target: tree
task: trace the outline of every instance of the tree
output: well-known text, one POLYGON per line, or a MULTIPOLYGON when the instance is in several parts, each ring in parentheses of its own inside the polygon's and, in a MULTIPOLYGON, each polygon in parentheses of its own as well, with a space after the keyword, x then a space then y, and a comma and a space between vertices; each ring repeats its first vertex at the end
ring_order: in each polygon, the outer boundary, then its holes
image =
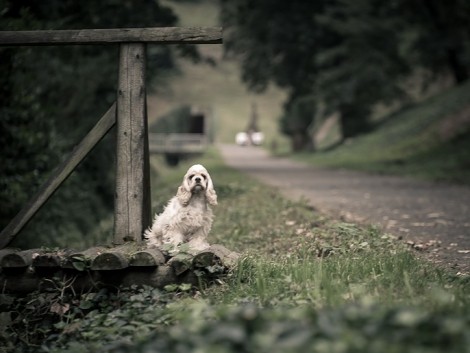
POLYGON ((410 70, 400 53, 400 41, 397 17, 391 16, 388 8, 381 1, 373 0, 337 0, 334 4, 326 7, 324 12, 317 16, 318 24, 325 36, 324 45, 316 57, 317 69, 319 74, 317 81, 319 95, 325 103, 328 113, 339 111, 340 115, 343 139, 349 138, 368 131, 370 127, 369 118, 373 106, 379 102, 389 103, 405 96, 405 92, 399 86, 400 79, 409 74, 410 70))
MULTIPOLYGON (((314 85, 317 73, 314 57, 318 47, 318 43, 321 38, 320 34, 316 29, 315 13, 321 11, 325 1, 306 1, 296 0, 290 1, 254 0, 222 0, 222 21, 224 25, 224 43, 228 55, 238 55, 242 61, 242 78, 253 91, 264 91, 271 81, 289 92, 283 117, 281 119, 281 130, 297 142, 291 142, 297 148, 308 146, 305 129, 300 140, 298 134, 293 132, 293 126, 299 126, 299 121, 289 123, 289 119, 294 116, 290 110, 293 102, 302 97, 313 94, 314 85)), ((305 127, 309 125, 312 121, 303 121, 301 125, 305 127)))
MULTIPOLYGON (((294 102, 296 98, 309 95, 314 97, 326 107, 326 113, 340 112, 343 138, 353 137, 368 130, 371 110, 376 104, 393 102, 406 96, 400 85, 403 79, 415 71, 418 66, 437 72, 451 69, 457 82, 467 80, 470 57, 469 25, 470 19, 470 4, 464 0, 454 0, 447 2, 413 0, 409 1, 351 0, 288 1, 272 0, 224 0, 222 11, 228 52, 242 57, 242 78, 253 90, 263 90, 271 81, 289 92, 288 102, 294 102)), ((289 119, 290 114, 286 113, 283 120, 289 119)))
POLYGON ((403 22, 401 27, 406 29, 409 43, 407 47, 407 57, 413 64, 424 67, 433 73, 442 73, 448 70, 454 78, 455 82, 459 84, 469 79, 470 73, 470 3, 465 0, 453 0, 445 1, 429 0, 425 1, 417 0, 400 0, 393 3, 396 13, 400 14, 403 22))
POLYGON ((280 120, 281 131, 291 138, 291 146, 293 151, 312 150, 314 149, 314 142, 309 130, 313 121, 314 121, 316 106, 315 98, 311 96, 303 96, 296 99, 287 106, 283 115, 280 120))
MULTIPOLYGON (((297 98, 305 96, 315 96, 326 104, 327 112, 340 111, 344 138, 352 137, 367 130, 369 114, 372 106, 382 99, 391 100, 401 93, 396 82, 397 77, 407 72, 406 67, 400 59, 398 52, 398 42, 393 20, 385 21, 380 12, 384 9, 377 0, 347 0, 306 2, 298 0, 290 1, 261 1, 239 0, 234 2, 223 1, 223 13, 224 25, 229 27, 226 43, 228 51, 240 54, 242 58, 242 77, 252 89, 264 89, 270 80, 289 91, 288 102, 294 102, 297 98), (268 25, 258 19, 269 18, 268 25)), ((286 112, 283 121, 292 115, 286 112)))
POLYGON ((317 47, 318 33, 315 29, 315 13, 323 7, 322 1, 314 1, 310 2, 298 0, 289 1, 251 0, 240 0, 234 1, 222 0, 222 20, 225 28, 224 41, 228 54, 236 54, 241 56, 242 62, 242 78, 252 90, 263 91, 271 81, 290 91, 290 97, 301 96, 311 91, 315 76, 315 64, 313 58, 317 47))

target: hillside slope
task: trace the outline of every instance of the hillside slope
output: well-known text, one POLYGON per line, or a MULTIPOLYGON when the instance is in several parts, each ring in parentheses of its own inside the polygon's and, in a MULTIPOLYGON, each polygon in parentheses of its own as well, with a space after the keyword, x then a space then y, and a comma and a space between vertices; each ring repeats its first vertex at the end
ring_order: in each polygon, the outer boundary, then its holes
POLYGON ((389 116, 372 133, 355 138, 332 150, 313 154, 301 154, 296 157, 313 164, 320 166, 340 168, 350 168, 382 173, 402 174, 436 180, 442 180, 470 184, 470 82, 432 97, 420 103, 402 110, 389 116))

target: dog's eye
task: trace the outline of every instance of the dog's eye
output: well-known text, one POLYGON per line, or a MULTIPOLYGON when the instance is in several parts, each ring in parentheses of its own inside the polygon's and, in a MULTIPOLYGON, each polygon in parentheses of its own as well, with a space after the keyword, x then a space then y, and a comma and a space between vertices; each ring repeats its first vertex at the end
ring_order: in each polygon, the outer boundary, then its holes
POLYGON ((193 174, 189 176, 189 179, 192 180, 192 178, 196 175, 193 174))
POLYGON ((205 181, 207 178, 208 177, 204 174, 202 174, 202 176, 204 179, 205 181))

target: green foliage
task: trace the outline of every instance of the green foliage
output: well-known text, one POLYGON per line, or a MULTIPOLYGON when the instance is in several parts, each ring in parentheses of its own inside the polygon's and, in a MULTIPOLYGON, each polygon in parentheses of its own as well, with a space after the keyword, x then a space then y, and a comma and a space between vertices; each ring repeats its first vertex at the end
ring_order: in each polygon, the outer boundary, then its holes
POLYGON ((273 1, 265 0, 254 2, 247 0, 227 1, 222 1, 222 20, 224 27, 230 29, 225 32, 224 39, 225 48, 229 53, 242 54, 242 78, 254 91, 261 91, 267 88, 270 81, 291 91, 291 98, 310 93, 313 86, 316 70, 313 58, 317 51, 320 32, 312 30, 316 25, 315 14, 324 8, 324 1, 307 2, 303 1, 273 1), (269 26, 265 25, 261 19, 269 16, 269 26))
POLYGON ((114 349, 116 353, 157 351, 162 352, 192 352, 196 351, 213 352, 371 352, 443 352, 465 352, 468 347, 470 322, 467 318, 451 316, 444 319, 440 314, 432 314, 409 308, 395 308, 389 309, 366 303, 348 305, 333 309, 316 310, 301 306, 295 309, 280 308, 264 310, 249 304, 217 311, 198 302, 192 310, 202 317, 188 316, 176 329, 160 332, 135 345, 121 345, 114 349), (211 319, 216 316, 216 320, 211 319))
POLYGON ((88 352, 104 347, 109 347, 116 342, 131 342, 135 340, 139 340, 148 335, 157 328, 166 326, 173 320, 164 309, 173 300, 187 296, 182 291, 188 292, 191 286, 182 284, 173 290, 163 291, 148 287, 135 287, 111 290, 103 289, 97 292, 75 293, 70 290, 70 282, 65 283, 56 277, 56 289, 46 293, 34 292, 23 298, 13 301, 5 310, 10 316, 9 328, 0 335, 0 342, 5 343, 5 348, 13 352, 36 352, 40 351, 55 352, 67 351, 74 352, 88 352))
POLYGON ((392 16, 387 4, 369 0, 352 1, 348 0, 341 0, 327 7, 324 13, 318 15, 319 26, 330 38, 330 42, 324 46, 316 58, 319 72, 318 81, 319 94, 325 102, 328 113, 339 111, 341 116, 343 139, 368 131, 368 120, 372 107, 378 102, 389 103, 405 95, 399 84, 399 78, 409 74, 409 68, 400 53, 400 33, 397 29, 399 23, 396 17, 392 16))
POLYGON ((70 258, 73 268, 79 271, 85 271, 85 270, 90 268, 91 266, 91 260, 87 257, 81 254, 77 254, 70 257, 70 258))
POLYGON ((439 74, 450 72, 456 83, 462 83, 470 78, 470 72, 468 68, 470 63, 470 47, 469 26, 470 6, 465 0, 456 0, 444 3, 434 0, 424 2, 413 0, 401 0, 393 3, 391 7, 394 14, 399 14, 401 20, 399 26, 404 26, 406 36, 403 40, 403 50, 408 61, 417 66, 428 68, 432 79, 439 74))

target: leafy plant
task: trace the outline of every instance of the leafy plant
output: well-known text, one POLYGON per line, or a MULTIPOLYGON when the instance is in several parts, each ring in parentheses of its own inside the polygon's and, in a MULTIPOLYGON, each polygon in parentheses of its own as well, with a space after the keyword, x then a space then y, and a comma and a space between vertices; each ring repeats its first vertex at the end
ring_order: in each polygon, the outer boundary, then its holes
POLYGON ((71 261, 73 268, 79 271, 85 271, 85 270, 90 268, 91 264, 91 259, 80 254, 76 254, 78 255, 73 255, 68 259, 71 261))
POLYGON ((189 314, 176 328, 153 334, 141 342, 131 345, 121 344, 112 351, 117 353, 159 351, 157 352, 192 352, 196 351, 213 352, 345 352, 400 352, 407 351, 440 352, 444 350, 450 352, 465 352, 468 343, 470 323, 467 317, 448 317, 444 320, 441 314, 429 314, 416 309, 400 308, 384 308, 371 303, 360 303, 319 310, 315 310, 310 307, 262 309, 252 303, 229 308, 225 307, 215 312, 213 308, 198 302, 188 310, 198 316, 196 320, 189 314))

